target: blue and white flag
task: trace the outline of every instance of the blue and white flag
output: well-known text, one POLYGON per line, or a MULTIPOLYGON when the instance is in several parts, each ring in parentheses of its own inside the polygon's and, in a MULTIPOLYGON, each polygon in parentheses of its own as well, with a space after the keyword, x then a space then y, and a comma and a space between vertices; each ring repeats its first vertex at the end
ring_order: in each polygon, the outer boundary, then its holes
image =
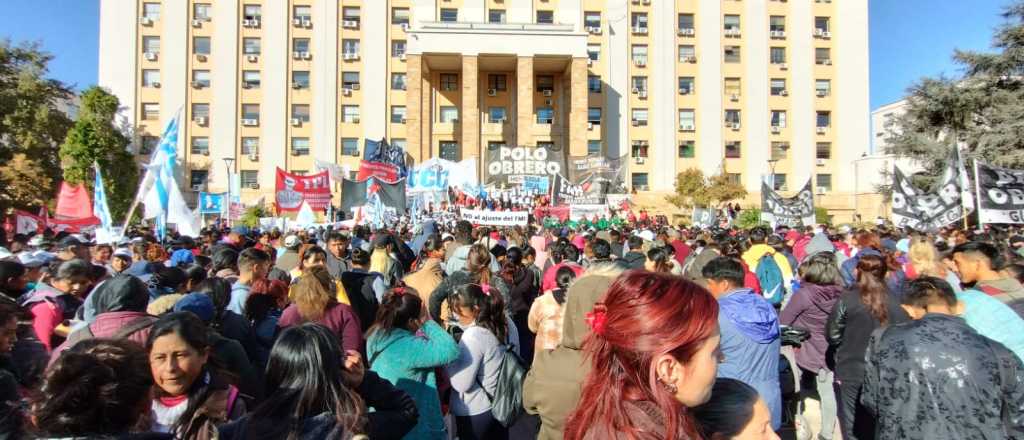
POLYGON ((93 213, 100 221, 100 225, 96 231, 96 237, 97 243, 110 243, 116 241, 118 237, 115 237, 113 233, 113 221, 109 210, 105 188, 103 183, 100 169, 98 163, 94 162, 95 173, 94 184, 94 192, 93 213))
POLYGON ((200 213, 205 214, 218 214, 223 213, 226 207, 225 201, 226 197, 225 193, 215 193, 200 192, 199 195, 198 204, 197 208, 200 213))
POLYGON ((146 166, 147 170, 143 180, 140 195, 145 206, 144 218, 156 218, 158 238, 163 239, 166 233, 166 224, 171 223, 176 224, 180 234, 197 238, 201 226, 198 217, 187 205, 176 182, 175 175, 180 116, 180 112, 168 122, 160 141, 149 162, 146 166))

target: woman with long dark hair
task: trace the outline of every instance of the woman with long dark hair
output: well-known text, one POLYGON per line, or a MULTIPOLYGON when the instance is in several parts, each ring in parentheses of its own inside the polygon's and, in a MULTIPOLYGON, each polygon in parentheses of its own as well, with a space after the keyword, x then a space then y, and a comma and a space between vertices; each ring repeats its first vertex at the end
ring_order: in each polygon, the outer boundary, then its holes
POLYGON ((577 277, 573 268, 563 266, 557 270, 556 275, 557 289, 552 290, 537 298, 532 305, 530 310, 527 324, 532 332, 536 333, 535 346, 535 352, 542 350, 553 350, 561 343, 564 317, 564 305, 566 301, 569 287, 577 277))
POLYGON ((779 440, 779 436, 772 430, 770 411, 755 389, 739 380, 727 378, 718 378, 712 389, 712 398, 708 402, 692 409, 699 426, 702 438, 709 440, 779 440))
POLYGON ((505 260, 500 275, 505 284, 509 286, 508 307, 512 317, 522 349, 521 356, 527 364, 532 363, 535 335, 529 328, 529 315, 530 309, 538 294, 532 273, 525 266, 523 262, 523 250, 517 247, 507 249, 505 260))
POLYGON ((488 248, 481 244, 475 244, 470 246, 466 259, 465 268, 456 271, 442 281, 429 297, 428 310, 432 319, 443 325, 450 326, 455 324, 456 317, 452 316, 448 321, 441 321, 441 306, 443 301, 447 299, 450 307, 450 297, 456 289, 467 284, 489 285, 502 299, 507 308, 508 300, 508 288, 501 276, 494 276, 490 270, 492 256, 488 248))
POLYGON ((834 353, 832 365, 838 387, 838 416, 844 440, 874 439, 874 420, 859 403, 865 368, 865 354, 871 333, 879 327, 905 322, 909 319, 906 313, 892 296, 886 282, 889 267, 884 256, 864 253, 858 254, 855 272, 856 283, 840 297, 829 317, 826 330, 830 350, 834 353))
POLYGON ((647 253, 647 259, 645 263, 645 269, 652 272, 663 273, 672 273, 671 255, 670 255, 667 247, 652 247, 647 253))
POLYGON ((709 400, 719 361, 718 305, 714 297, 698 285, 675 276, 641 271, 629 271, 618 278, 588 316, 592 332, 585 340, 583 349, 589 355, 591 369, 584 382, 579 403, 567 422, 564 435, 567 440, 612 439, 675 440, 699 439, 700 435, 690 409, 709 400))

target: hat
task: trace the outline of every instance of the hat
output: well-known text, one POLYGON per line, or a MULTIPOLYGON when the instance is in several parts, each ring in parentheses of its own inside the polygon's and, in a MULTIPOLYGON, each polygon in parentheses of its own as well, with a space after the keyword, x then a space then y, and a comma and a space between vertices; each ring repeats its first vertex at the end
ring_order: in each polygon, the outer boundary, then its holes
POLYGON ((794 229, 790 229, 785 235, 785 241, 794 241, 798 240, 801 236, 802 234, 796 230, 794 229))
POLYGON ((176 267, 180 265, 185 265, 193 263, 195 260, 194 256, 190 250, 186 249, 180 249, 173 252, 170 258, 167 263, 167 267, 176 267))
POLYGON ((890 251, 898 251, 897 243, 894 241, 890 239, 882 239, 881 241, 881 245, 883 249, 890 251))
POLYGON ((205 322, 211 322, 215 315, 215 307, 210 297, 205 294, 199 293, 191 293, 184 296, 175 303, 173 310, 177 312, 182 311, 186 311, 191 312, 205 322))
POLYGON ((298 236, 294 235, 288 235, 284 240, 283 244, 287 248, 295 248, 300 245, 300 241, 298 236))
POLYGON ((637 233, 636 235, 641 238, 647 241, 652 241, 656 238, 653 232, 649 230, 644 230, 642 231, 637 233))
POLYGON ((89 243, 82 240, 74 235, 69 235, 59 241, 57 245, 57 249, 62 250, 72 247, 76 246, 89 245, 89 243))
POLYGON ((48 262, 41 254, 40 256, 40 251, 34 252, 26 252, 19 253, 18 256, 19 262, 23 265, 30 268, 40 267, 47 264, 48 262))

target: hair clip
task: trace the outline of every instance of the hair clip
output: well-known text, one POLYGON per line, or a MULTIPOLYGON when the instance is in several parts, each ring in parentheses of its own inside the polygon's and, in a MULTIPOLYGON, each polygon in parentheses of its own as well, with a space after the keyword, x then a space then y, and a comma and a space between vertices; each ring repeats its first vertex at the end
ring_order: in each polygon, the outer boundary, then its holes
POLYGON ((588 325, 595 334, 604 336, 606 330, 607 310, 603 304, 596 304, 593 310, 585 315, 585 320, 588 325))
POLYGON ((393 294, 400 296, 404 295, 406 292, 405 287, 401 286, 397 286, 399 287, 394 287, 392 290, 393 294))
POLYGON ((486 296, 490 296, 491 290, 491 288, 489 284, 485 283, 481 283, 480 285, 481 289, 486 296))

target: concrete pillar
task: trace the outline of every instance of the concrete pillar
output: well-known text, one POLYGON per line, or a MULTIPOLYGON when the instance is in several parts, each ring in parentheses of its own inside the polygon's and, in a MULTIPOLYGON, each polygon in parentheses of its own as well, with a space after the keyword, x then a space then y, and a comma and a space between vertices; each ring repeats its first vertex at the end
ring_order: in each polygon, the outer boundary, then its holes
POLYGON ((568 141, 567 150, 571 156, 581 156, 587 154, 587 144, 588 92, 587 81, 588 71, 587 58, 573 58, 570 63, 568 75, 570 77, 569 104, 568 132, 566 137, 568 141))
POLYGON ((424 117, 422 78, 422 56, 417 54, 407 54, 406 85, 406 105, 407 109, 406 120, 406 129, 407 151, 417 163, 423 161, 429 154, 429 136, 423 136, 421 122, 424 117))
POLYGON ((461 83, 462 89, 460 115, 459 113, 461 132, 461 157, 466 158, 480 155, 480 123, 478 67, 478 57, 474 55, 462 55, 462 78, 461 83))
POLYGON ((535 145, 531 134, 534 123, 534 111, 533 107, 534 85, 534 74, 533 57, 527 57, 521 56, 517 58, 517 92, 516 115, 516 127, 515 146, 535 145))

